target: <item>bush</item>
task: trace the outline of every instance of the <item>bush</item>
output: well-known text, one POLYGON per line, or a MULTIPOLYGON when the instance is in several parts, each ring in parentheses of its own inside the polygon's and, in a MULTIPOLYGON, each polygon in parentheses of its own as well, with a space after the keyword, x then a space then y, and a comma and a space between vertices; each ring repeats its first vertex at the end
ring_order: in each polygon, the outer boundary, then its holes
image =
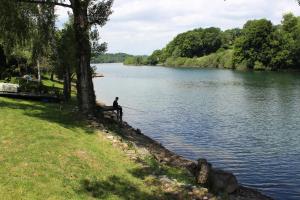
POLYGON ((32 81, 24 79, 18 79, 19 87, 20 85, 19 90, 21 92, 27 92, 36 93, 40 93, 40 92, 42 89, 42 84, 36 81, 32 81))
POLYGON ((233 50, 223 50, 216 53, 213 53, 209 55, 200 57, 198 58, 189 58, 179 57, 177 58, 173 57, 169 57, 166 61, 164 65, 166 66, 175 67, 199 67, 208 68, 206 67, 213 68, 225 68, 232 69, 234 68, 233 59, 233 50))
POLYGON ((261 71, 266 70, 266 67, 263 65, 264 64, 258 61, 256 61, 254 65, 254 70, 261 71))
POLYGON ((148 57, 146 56, 130 56, 126 58, 124 62, 124 65, 133 65, 137 66, 146 65, 148 64, 148 57))
POLYGON ((51 87, 43 85, 42 82, 26 80, 27 79, 18 79, 13 82, 20 84, 19 85, 19 92, 25 92, 37 94, 46 94, 56 96, 61 96, 62 94, 61 90, 55 87, 51 87))

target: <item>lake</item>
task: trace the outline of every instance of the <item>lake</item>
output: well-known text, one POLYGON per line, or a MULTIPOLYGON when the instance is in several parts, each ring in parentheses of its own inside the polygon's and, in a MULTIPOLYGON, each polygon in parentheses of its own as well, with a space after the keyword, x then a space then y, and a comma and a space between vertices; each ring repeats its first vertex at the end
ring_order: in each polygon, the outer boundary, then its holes
POLYGON ((121 64, 99 64, 96 69, 106 77, 94 79, 95 89, 97 99, 110 105, 116 96, 120 98, 119 103, 124 106, 124 120, 136 128, 140 128, 142 132, 163 144, 167 148, 187 158, 194 159, 205 158, 216 167, 231 171, 235 174, 242 185, 258 189, 264 193, 278 200, 300 200, 300 73, 252 72, 241 72, 217 69, 198 69, 155 67, 145 66, 141 67, 125 66, 121 64))

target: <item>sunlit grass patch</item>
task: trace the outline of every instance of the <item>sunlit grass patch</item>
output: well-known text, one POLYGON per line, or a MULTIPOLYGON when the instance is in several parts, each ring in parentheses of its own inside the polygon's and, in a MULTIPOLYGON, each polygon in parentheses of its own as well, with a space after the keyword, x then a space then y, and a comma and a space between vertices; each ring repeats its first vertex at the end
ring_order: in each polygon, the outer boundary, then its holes
POLYGON ((121 151, 113 147, 109 141, 102 136, 100 131, 88 127, 86 123, 78 114, 73 111, 73 105, 60 105, 9 99, 5 98, 0 98, 0 162, 1 166, 0 171, 0 195, 2 199, 91 199, 95 198, 102 199, 136 199, 138 196, 141 199, 156 199, 155 188, 147 186, 142 178, 136 176, 131 172, 142 167, 141 165, 133 162, 121 151))

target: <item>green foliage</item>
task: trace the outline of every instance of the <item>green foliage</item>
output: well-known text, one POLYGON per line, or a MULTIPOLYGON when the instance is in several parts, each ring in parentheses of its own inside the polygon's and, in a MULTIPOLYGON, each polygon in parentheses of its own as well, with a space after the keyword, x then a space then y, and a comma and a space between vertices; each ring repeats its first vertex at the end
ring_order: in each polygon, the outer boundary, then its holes
POLYGON ((15 77, 11 77, 9 81, 5 81, 12 83, 17 84, 19 85, 18 92, 32 93, 39 94, 43 94, 59 96, 59 98, 62 94, 61 93, 61 89, 58 88, 53 85, 53 82, 51 82, 51 85, 44 84, 44 80, 43 82, 39 82, 35 80, 29 80, 22 78, 15 77))
POLYGON ((235 44, 235 61, 240 62, 244 60, 244 59, 248 61, 250 67, 254 67, 255 62, 257 61, 261 63, 266 67, 270 61, 272 57, 272 48, 271 43, 274 30, 273 26, 271 22, 265 19, 259 20, 253 20, 249 21, 245 24, 242 32, 242 36, 238 38, 235 44))
MULTIPOLYGON (((106 42, 102 43, 99 43, 100 37, 98 29, 95 27, 90 31, 90 35, 91 51, 91 57, 93 57, 101 55, 105 52, 106 52, 107 48, 107 44, 106 42)), ((73 21, 72 19, 71 21, 73 21)))
POLYGON ((19 92, 23 92, 38 93, 41 91, 42 85, 39 84, 39 82, 33 81, 28 81, 25 79, 19 79, 18 82, 20 87, 19 88, 19 92))
POLYGON ((94 58, 93 56, 91 62, 94 63, 123 63, 127 57, 131 56, 131 55, 124 53, 114 53, 116 54, 108 53, 104 53, 106 54, 101 54, 96 56, 95 54, 94 58))
POLYGON ((148 58, 148 64, 152 65, 161 64, 168 66, 183 67, 206 67, 227 68, 243 70, 247 69, 262 70, 299 69, 300 69, 300 18, 290 13, 283 16, 282 24, 274 26, 268 19, 248 20, 242 29, 233 29, 222 31, 218 28, 198 29, 179 34, 163 49, 154 51, 152 55, 148 58))
POLYGON ((53 64, 55 67, 55 72, 59 79, 63 79, 66 69, 69 69, 71 74, 75 73, 76 69, 76 49, 75 36, 73 26, 69 23, 67 23, 62 30, 58 31, 56 31, 56 49, 54 52, 52 59, 53 64))
POLYGON ((54 13, 54 6, 42 5, 27 3, 21 3, 15 0, 11 1, 0 0, 0 44, 2 45, 7 58, 7 65, 5 70, 0 70, 1 78, 13 76, 21 76, 25 74, 29 74, 37 72, 31 68, 39 63, 44 68, 48 67, 48 58, 50 50, 50 43, 51 43, 54 30, 54 22, 55 18, 54 13))
POLYGON ((172 57, 168 58, 165 63, 166 66, 179 67, 192 67, 213 68, 224 68, 233 69, 234 67, 232 60, 233 54, 233 50, 221 50, 221 51, 197 58, 193 58, 177 57, 179 58, 172 57))
POLYGON ((46 5, 43 5, 38 8, 37 18, 37 22, 32 30, 32 61, 36 66, 39 61, 40 63, 41 64, 46 65, 46 61, 47 62, 45 58, 50 54, 50 46, 54 39, 55 27, 55 21, 54 7, 50 7, 46 5))
POLYGON ((224 30, 226 31, 222 32, 222 48, 226 49, 231 48, 234 44, 236 39, 241 36, 242 32, 242 30, 238 28, 233 28, 235 29, 224 30))
POLYGON ((18 4, 14 1, 0 0, 0 41, 3 45, 5 49, 8 53, 12 50, 15 45, 25 44, 31 36, 34 25, 36 21, 35 17, 38 12, 37 6, 28 4, 18 4))
POLYGON ((271 22, 265 19, 248 21, 245 25, 242 32, 242 36, 238 38, 235 44, 234 61, 236 63, 246 62, 248 68, 253 68, 256 70, 262 70, 269 69, 273 70, 282 69, 295 68, 299 67, 300 51, 300 36, 299 38, 300 30, 300 23, 299 19, 292 14, 287 14, 283 16, 282 25, 278 26, 273 26, 271 22))
POLYGON ((285 14, 283 17, 282 25, 282 29, 286 32, 293 33, 295 33, 296 29, 297 29, 298 21, 297 17, 296 17, 291 13, 287 13, 289 14, 285 14))
POLYGON ((187 57, 191 58, 197 56, 201 56, 206 55, 212 53, 216 51, 221 47, 222 43, 221 29, 212 27, 211 28, 203 29, 202 28, 182 33, 175 37, 166 47, 166 51, 167 57, 187 57))
POLYGON ((157 65, 159 62, 160 64, 163 59, 161 57, 163 52, 161 51, 163 50, 155 50, 148 58, 148 64, 151 65, 157 65))
POLYGON ((99 1, 95 0, 83 1, 79 0, 69 1, 64 0, 54 1, 35 1, 13 0, 9 1, 5 0, 0 0, 0 42, 5 44, 6 51, 10 51, 9 47, 13 47, 17 44, 21 46, 29 45, 32 53, 32 64, 38 68, 38 77, 40 80, 40 66, 44 66, 47 71, 53 72, 53 65, 49 65, 49 58, 54 54, 55 48, 54 46, 55 18, 54 10, 55 6, 68 7, 73 11, 74 19, 73 27, 75 32, 76 40, 73 41, 76 44, 77 58, 75 59, 78 70, 76 70, 77 74, 78 83, 77 87, 78 91, 79 107, 86 113, 93 114, 95 105, 95 96, 92 81, 92 74, 89 73, 90 67, 90 58, 92 53, 98 54, 106 49, 106 43, 98 44, 97 35, 95 31, 90 30, 97 30, 97 25, 104 26, 108 20, 108 18, 112 12, 112 8, 113 0, 107 0, 99 1))
MULTIPOLYGON (((185 66, 185 62, 188 60, 192 60, 190 58, 182 57, 171 57, 167 58, 167 59, 165 63, 165 66, 169 66, 172 67, 170 66, 176 67, 185 66)), ((191 65, 188 65, 192 67, 194 64, 190 62, 189 64, 191 65)))
POLYGON ((148 57, 146 56, 130 56, 126 58, 124 62, 125 65, 133 65, 137 66, 146 65, 148 64, 148 57))
POLYGON ((8 80, 13 76, 19 77, 24 75, 26 74, 30 74, 34 73, 34 70, 31 65, 30 60, 30 52, 21 49, 15 48, 14 52, 8 56, 4 54, 2 54, 3 63, 2 66, 0 64, 0 79, 8 79, 8 80))

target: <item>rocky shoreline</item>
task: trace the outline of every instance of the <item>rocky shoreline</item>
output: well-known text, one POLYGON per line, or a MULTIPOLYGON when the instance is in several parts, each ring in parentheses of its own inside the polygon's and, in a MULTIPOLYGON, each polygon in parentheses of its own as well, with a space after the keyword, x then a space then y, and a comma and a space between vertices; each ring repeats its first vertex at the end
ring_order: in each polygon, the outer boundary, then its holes
POLYGON ((126 122, 120 123, 116 118, 114 113, 103 113, 101 105, 96 109, 99 111, 101 120, 105 125, 110 125, 118 128, 117 132, 121 135, 122 139, 134 144, 137 147, 141 149, 145 149, 150 152, 153 157, 160 163, 175 167, 178 167, 183 169, 187 169, 190 173, 195 179, 198 184, 204 187, 209 188, 209 190, 215 193, 225 193, 230 200, 271 200, 273 199, 265 195, 254 189, 245 187, 239 184, 236 178, 232 173, 219 169, 214 168, 211 163, 207 162, 207 160, 202 158, 197 161, 187 159, 181 156, 180 156, 164 147, 164 146, 151 138, 143 134, 140 129, 135 129, 126 122))

